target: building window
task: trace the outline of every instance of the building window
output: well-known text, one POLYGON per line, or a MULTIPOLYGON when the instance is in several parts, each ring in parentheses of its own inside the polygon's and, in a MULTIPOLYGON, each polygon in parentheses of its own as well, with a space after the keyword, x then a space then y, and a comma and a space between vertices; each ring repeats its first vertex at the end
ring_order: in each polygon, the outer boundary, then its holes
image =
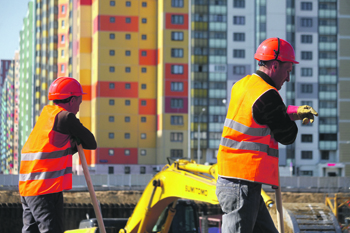
POLYGON ((61 27, 64 28, 65 26, 65 21, 63 19, 61 22, 61 27))
POLYGON ((130 40, 131 39, 131 35, 129 34, 125 34, 125 38, 126 40, 130 40))
POLYGON ((63 65, 61 65, 61 73, 64 73, 65 71, 65 66, 63 65))
POLYGON ((184 38, 183 33, 184 32, 171 32, 171 39, 174 41, 183 41, 184 38))
POLYGON ((141 106, 146 106, 147 105, 147 101, 146 100, 142 100, 141 102, 141 106))
POLYGON ((301 76, 308 77, 312 76, 313 70, 312 68, 301 68, 301 76))
POLYGON ((245 50, 241 49, 234 49, 233 52, 233 57, 236 58, 245 58, 245 50))
POLYGON ((329 160, 329 151, 321 151, 321 160, 329 160))
POLYGON ((114 174, 114 167, 110 166, 108 168, 108 174, 114 174))
POLYGON ((124 136, 125 139, 130 139, 130 133, 125 133, 124 136))
POLYGON ((304 27, 312 27, 312 18, 301 18, 301 26, 304 27))
POLYGON ((125 52, 125 56, 130 56, 131 55, 131 51, 130 50, 126 50, 125 52))
POLYGON ((115 54, 115 50, 109 50, 109 54, 110 56, 114 56, 115 54))
POLYGON ((236 41, 245 41, 245 33, 233 33, 233 40, 236 41))
POLYGON ((313 152, 311 151, 301 151, 301 159, 312 159, 313 157, 313 152))
POLYGON ((124 173, 126 174, 130 174, 130 167, 129 166, 125 166, 124 169, 124 173))
POLYGON ((143 56, 143 57, 147 56, 147 51, 141 51, 141 56, 143 56))
POLYGON ((130 117, 127 116, 124 118, 125 122, 130 122, 130 117))
POLYGON ((141 155, 144 156, 148 153, 147 152, 145 149, 141 149, 140 152, 141 155))
POLYGON ((171 18, 171 22, 172 24, 176 24, 180 25, 184 24, 184 16, 182 15, 172 15, 171 18))
POLYGON ((130 1, 126 1, 126 7, 130 7, 131 6, 131 2, 130 1))
POLYGON ((141 166, 140 169, 140 174, 145 174, 146 172, 146 167, 145 166, 141 166))
POLYGON ((112 99, 109 100, 109 105, 114 105, 115 103, 116 102, 112 99))
POLYGON ((125 100, 125 104, 126 106, 130 106, 131 102, 130 104, 130 100, 125 100))
POLYGON ((301 35, 301 43, 312 43, 312 35, 301 35))
POLYGON ((125 17, 125 23, 131 23, 131 18, 127 17, 126 19, 125 17))
POLYGON ((312 2, 301 2, 301 10, 313 11, 312 10, 312 2))
POLYGON ((115 1, 110 1, 110 6, 115 6, 115 1))
POLYGON ((171 151, 171 158, 182 158, 183 156, 183 150, 179 149, 171 149, 170 153, 171 151))
POLYGON ((171 125, 183 125, 183 116, 171 116, 171 125))
POLYGON ((174 91, 179 92, 183 91, 183 83, 181 82, 171 82, 171 91, 174 91))
POLYGON ((141 71, 142 73, 146 73, 147 72, 147 68, 143 67, 142 66, 141 71))
POLYGON ((61 35, 61 43, 64 43, 65 41, 65 35, 61 35))
POLYGON ((175 109, 179 108, 183 108, 183 99, 171 99, 171 108, 177 108, 175 109))
POLYGON ((233 19, 233 24, 236 25, 245 25, 245 17, 243 16, 234 16, 233 19))
POLYGON ((141 139, 146 139, 146 133, 141 133, 141 139))
POLYGON ((115 72, 115 67, 114 66, 110 66, 109 68, 109 72, 115 72))
POLYGON ((114 89, 115 87, 115 83, 109 83, 109 89, 114 89))
POLYGON ((183 140, 183 133, 171 133, 170 136, 170 141, 173 142, 182 142, 183 140))
POLYGON ((233 74, 237 75, 241 75, 245 74, 245 66, 233 66, 233 74))
POLYGON ((300 171, 300 175, 303 176, 313 176, 313 171, 300 171))
POLYGON ((125 71, 126 73, 130 73, 131 72, 131 68, 129 67, 125 67, 125 71))
POLYGON ((142 18, 142 22, 143 24, 147 23, 147 19, 146 18, 142 18))
POLYGON ((115 117, 113 116, 109 116, 109 122, 114 122, 115 121, 115 117))
POLYGON ((141 89, 146 89, 147 87, 147 85, 145 84, 141 84, 141 89))
POLYGON ((147 35, 143 34, 141 36, 142 41, 143 40, 147 40, 147 35))
POLYGON ((114 150, 113 149, 109 149, 108 154, 110 155, 108 156, 113 156, 114 154, 114 150))
POLYGON ((233 5, 234 8, 245 8, 245 0, 234 0, 233 5))
POLYGON ((171 49, 171 57, 182 58, 183 56, 183 49, 171 49))
POLYGON ((184 70, 183 65, 172 65, 171 68, 171 73, 174 74, 183 74, 184 70))
POLYGON ((115 34, 114 33, 110 33, 109 36, 110 39, 115 39, 115 34))
POLYGON ((147 120, 147 118, 145 117, 141 117, 141 122, 146 122, 147 120))
POLYGON ((171 0, 171 5, 172 7, 176 7, 180 8, 184 7, 184 0, 171 0))
POLYGON ((61 52, 61 57, 64 57, 64 49, 62 49, 61 52))
POLYGON ((312 60, 312 52, 310 51, 302 51, 301 54, 301 59, 304 60, 312 60))
POLYGON ((109 133, 109 139, 114 139, 114 133, 109 133))
POLYGON ((125 85, 125 89, 131 89, 131 84, 130 83, 126 83, 125 85))
POLYGON ((147 2, 142 2, 142 7, 147 7, 147 2))
POLYGON ((301 93, 313 93, 313 85, 311 84, 301 84, 301 93))
POLYGON ((65 5, 62 5, 61 8, 61 13, 65 13, 65 5))
POLYGON ((313 106, 313 102, 311 101, 301 101, 301 105, 307 105, 311 107, 313 106))
POLYGON ((110 23, 115 23, 115 17, 110 17, 109 19, 110 23))
POLYGON ((302 134, 301 137, 302 135, 301 140, 301 142, 305 142, 310 143, 313 141, 313 135, 311 134, 302 134))
POLYGON ((125 149, 124 151, 124 155, 129 156, 130 154, 130 150, 129 149, 125 149))

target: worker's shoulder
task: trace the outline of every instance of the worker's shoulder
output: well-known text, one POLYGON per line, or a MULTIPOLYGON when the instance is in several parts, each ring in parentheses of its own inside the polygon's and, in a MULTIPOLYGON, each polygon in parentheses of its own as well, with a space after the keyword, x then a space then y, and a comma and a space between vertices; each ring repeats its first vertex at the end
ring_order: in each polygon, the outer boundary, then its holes
POLYGON ((68 111, 62 110, 64 111, 59 112, 57 115, 57 123, 67 123, 79 121, 76 117, 75 114, 68 111))

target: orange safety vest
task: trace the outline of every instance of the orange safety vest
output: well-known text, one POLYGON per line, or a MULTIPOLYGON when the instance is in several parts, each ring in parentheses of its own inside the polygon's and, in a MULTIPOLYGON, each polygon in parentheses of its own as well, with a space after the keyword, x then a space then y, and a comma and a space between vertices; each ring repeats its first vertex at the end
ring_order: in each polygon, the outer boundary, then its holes
POLYGON ((33 130, 21 151, 21 159, 19 181, 19 191, 21 196, 33 196, 60 192, 64 190, 68 190, 72 188, 72 150, 69 135, 61 134, 52 130, 54 125, 56 115, 60 112, 66 110, 61 107, 54 105, 56 106, 45 106, 33 130), (62 145, 54 145, 59 143, 62 145), (57 137, 60 137, 58 141, 57 137))
POLYGON ((260 183, 278 186, 278 144, 271 135, 271 131, 267 125, 261 125, 256 122, 253 116, 253 105, 259 97, 269 90, 274 89, 277 91, 277 89, 265 82, 262 78, 255 74, 244 77, 232 87, 231 94, 231 98, 227 115, 224 125, 222 136, 217 156, 218 164, 218 174, 223 177, 240 179, 260 183))

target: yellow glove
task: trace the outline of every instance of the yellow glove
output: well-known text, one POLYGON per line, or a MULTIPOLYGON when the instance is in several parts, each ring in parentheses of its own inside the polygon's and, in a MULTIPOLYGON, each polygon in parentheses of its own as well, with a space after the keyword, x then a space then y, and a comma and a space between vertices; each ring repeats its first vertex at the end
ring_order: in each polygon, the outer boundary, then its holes
POLYGON ((293 119, 296 120, 302 120, 302 124, 308 124, 309 122, 313 123, 314 121, 314 116, 318 116, 318 114, 312 107, 307 105, 302 105, 304 106, 299 106, 296 113, 294 112, 292 115, 293 119))

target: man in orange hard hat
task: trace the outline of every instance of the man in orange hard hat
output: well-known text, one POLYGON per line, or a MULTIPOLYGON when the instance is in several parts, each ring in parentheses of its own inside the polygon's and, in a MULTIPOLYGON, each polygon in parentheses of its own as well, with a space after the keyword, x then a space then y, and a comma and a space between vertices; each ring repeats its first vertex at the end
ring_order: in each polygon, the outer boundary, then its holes
POLYGON ((294 120, 302 120, 304 125, 314 121, 314 115, 319 115, 311 106, 285 106, 278 92, 284 83, 289 81, 293 64, 297 64, 293 47, 285 40, 278 38, 269 38, 260 44, 254 56, 259 62, 259 69, 254 74, 246 76, 233 85, 231 93, 231 98, 224 126, 217 157, 218 161, 218 177, 216 193, 222 209, 224 213, 222 227, 222 233, 278 233, 261 195, 262 184, 279 186, 278 159, 278 142, 285 145, 292 144, 295 140, 298 130, 294 120))
POLYGON ((51 85, 49 89, 49 100, 53 100, 54 106, 48 105, 44 107, 38 119, 21 152, 21 159, 19 181, 19 189, 23 210, 23 224, 22 233, 63 233, 63 190, 70 190, 72 187, 72 156, 77 150, 76 143, 81 143, 84 149, 96 149, 97 145, 94 135, 80 123, 76 116, 79 110, 82 99, 83 92, 82 87, 78 81, 69 77, 62 77, 55 80, 51 85))

